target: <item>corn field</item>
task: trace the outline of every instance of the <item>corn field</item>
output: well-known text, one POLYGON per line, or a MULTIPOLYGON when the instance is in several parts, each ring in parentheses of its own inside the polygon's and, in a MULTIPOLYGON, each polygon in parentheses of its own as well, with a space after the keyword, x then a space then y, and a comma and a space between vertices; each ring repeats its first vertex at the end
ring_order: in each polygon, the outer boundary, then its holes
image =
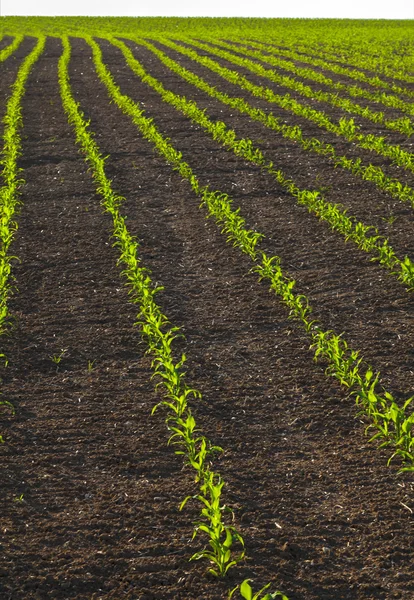
POLYGON ((414 401, 414 84, 412 22, 252 19, 6 18, 0 18, 1 205, 0 304, 2 519, 0 586, 1 598, 180 600, 331 600, 411 600, 414 596, 414 401))

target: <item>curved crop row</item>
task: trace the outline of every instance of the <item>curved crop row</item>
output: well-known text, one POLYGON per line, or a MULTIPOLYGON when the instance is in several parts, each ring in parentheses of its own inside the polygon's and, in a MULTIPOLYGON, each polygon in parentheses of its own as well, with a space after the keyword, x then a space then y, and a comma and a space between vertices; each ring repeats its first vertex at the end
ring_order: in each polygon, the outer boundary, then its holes
MULTIPOLYGON (((383 92, 370 92, 355 85, 351 86, 336 82, 322 74, 309 68, 299 67, 293 63, 248 47, 242 47, 220 41, 220 48, 236 51, 246 57, 252 57, 271 65, 293 73, 301 77, 330 87, 336 90, 345 92, 351 96, 364 98, 377 103, 381 103, 388 107, 400 110, 411 115, 414 115, 414 108, 411 102, 405 101, 399 97, 390 95, 383 92)), ((326 102, 349 112, 354 113, 375 123, 379 123, 391 130, 398 131, 410 137, 414 131, 413 122, 407 117, 394 120, 388 119, 384 113, 364 107, 334 93, 315 90, 309 87, 313 95, 308 96, 319 101, 326 102)), ((292 78, 293 83, 298 81, 292 78)), ((264 45, 260 45, 260 51, 264 45)))
MULTIPOLYGON (((288 93, 283 96, 276 94, 267 87, 255 85, 239 73, 226 69, 228 76, 233 78, 235 83, 253 94, 271 103, 275 103, 286 110, 311 121, 319 127, 358 145, 362 148, 375 152, 380 155, 388 157, 397 165, 414 172, 414 155, 399 146, 388 143, 384 137, 380 137, 373 134, 362 134, 352 118, 348 119, 341 118, 336 125, 324 112, 311 108, 296 101, 288 93)), ((272 70, 263 67, 247 59, 239 58, 226 51, 222 51, 192 40, 191 44, 201 50, 207 51, 247 69, 260 76, 280 84, 282 79, 272 70)), ((204 56, 197 55, 204 66, 216 72, 223 68, 216 61, 204 56)), ((163 38, 162 43, 192 58, 191 53, 195 51, 176 44, 163 38)), ((299 83, 297 85, 291 84, 291 88, 300 93, 304 85, 299 83)))
MULTIPOLYGON (((43 51, 46 39, 42 36, 38 40, 37 44, 30 54, 26 57, 19 69, 16 79, 12 87, 12 92, 7 102, 6 113, 4 118, 3 147, 0 160, 1 176, 3 183, 0 189, 0 336, 6 332, 8 320, 10 316, 8 302, 12 292, 12 261, 17 258, 9 253, 9 249, 18 226, 15 216, 19 203, 19 190, 24 182, 19 176, 19 168, 16 162, 21 153, 21 141, 20 132, 23 123, 21 111, 21 102, 25 92, 25 88, 28 77, 34 64, 38 59, 43 51)), ((7 363, 7 357, 1 352, 0 357, 7 363)), ((7 401, 1 401, 0 404, 6 404, 11 407, 7 401)))
MULTIPOLYGON (((296 47, 298 51, 309 55, 313 59, 314 54, 335 63, 346 63, 357 68, 355 69, 346 69, 352 72, 353 77, 379 87, 389 88, 392 84, 380 79, 377 74, 374 78, 367 75, 358 69, 369 70, 375 73, 380 73, 394 80, 397 79, 409 83, 414 83, 414 77, 401 68, 401 60, 399 69, 394 62, 386 64, 386 60, 384 56, 378 58, 373 56, 368 52, 364 52, 359 46, 357 55, 352 48, 344 50, 343 45, 340 50, 341 56, 338 55, 338 48, 335 46, 332 47, 325 41, 323 49, 314 45, 310 47, 298 44, 296 47), (361 60, 359 56, 363 57, 361 60)), ((381 46, 376 44, 376 53, 380 50, 381 46)), ((405 93, 407 93, 406 88, 403 88, 405 93)))
POLYGON ((392 395, 380 385, 379 373, 374 374, 373 369, 363 361, 358 352, 351 349, 344 338, 331 331, 325 331, 316 321, 311 319, 311 310, 307 297, 294 291, 295 281, 284 274, 280 266, 280 258, 276 256, 268 257, 263 251, 256 249, 257 242, 265 236, 259 233, 245 228, 245 220, 241 217, 239 209, 233 210, 230 197, 218 191, 210 191, 208 186, 201 186, 192 168, 182 160, 182 155, 159 132, 153 120, 144 116, 144 112, 127 96, 123 95, 108 70, 102 62, 100 47, 96 44, 94 55, 94 62, 99 77, 106 87, 110 97, 124 113, 129 116, 140 131, 142 136, 154 145, 158 153, 167 160, 183 179, 187 180, 196 194, 202 198, 202 205, 206 206, 210 215, 214 216, 223 233, 227 235, 227 240, 250 256, 261 278, 270 281, 271 286, 281 298, 288 308, 292 317, 301 321, 310 337, 315 359, 322 357, 328 361, 327 374, 333 376, 355 396, 357 403, 371 420, 367 428, 373 428, 377 431, 371 439, 383 439, 381 446, 392 446, 394 450, 389 462, 396 456, 401 457, 405 464, 400 471, 414 471, 414 413, 407 415, 407 409, 414 397, 409 397, 402 407, 397 405, 392 395))
MULTIPOLYGON (((199 533, 206 533, 209 538, 210 549, 204 549, 194 554, 191 559, 207 558, 212 565, 209 572, 216 576, 223 576, 245 556, 244 541, 241 535, 233 525, 224 523, 223 516, 233 511, 221 503, 221 494, 225 483, 220 475, 211 469, 211 455, 222 450, 200 433, 188 403, 189 397, 201 398, 201 393, 186 384, 183 368, 186 359, 185 354, 175 363, 172 350, 172 344, 180 328, 172 326, 155 301, 155 294, 163 288, 153 286, 149 270, 142 266, 138 254, 138 243, 128 230, 119 209, 124 199, 115 193, 105 172, 104 159, 71 92, 68 71, 68 64, 70 60, 70 45, 66 36, 63 40, 64 51, 59 62, 59 80, 63 105, 69 121, 75 129, 77 142, 81 147, 95 177, 97 192, 101 195, 103 208, 112 216, 115 244, 120 252, 119 262, 124 268, 122 274, 126 280, 132 302, 139 305, 140 312, 136 321, 148 346, 148 352, 153 356, 152 368, 159 381, 157 385, 164 388, 164 399, 153 408, 153 414, 160 404, 167 408, 166 424, 170 433, 169 443, 178 446, 176 454, 183 455, 186 461, 196 472, 196 481, 200 486, 200 492, 194 496, 187 496, 181 504, 181 510, 190 499, 197 499, 201 505, 201 520, 195 524, 193 538, 199 533), (241 552, 235 556, 233 550, 234 541, 242 546, 241 552)), ((278 591, 274 596, 281 596, 283 600, 289 600, 278 591)))
POLYGON ((17 35, 9 45, 0 51, 0 62, 2 62, 6 60, 19 46, 24 38, 24 36, 22 35, 17 35))
MULTIPOLYGON (((249 42, 238 42, 238 44, 249 45, 272 54, 285 57, 297 61, 308 64, 312 67, 316 66, 339 75, 343 75, 347 77, 376 88, 386 89, 398 94, 414 97, 414 92, 408 89, 380 79, 378 76, 370 77, 359 71, 338 65, 334 63, 312 56, 307 56, 289 49, 276 47, 276 46, 255 40, 249 40, 249 42)), ((360 95, 369 99, 378 99, 377 101, 382 102, 382 92, 369 92, 367 89, 356 86, 347 86, 338 82, 333 82, 336 89, 343 89, 352 95, 360 95)), ((315 74, 320 75, 316 71, 315 74)), ((323 82, 321 78, 320 82, 323 82)))
MULTIPOLYGON (((414 265, 407 256, 402 261, 396 256, 387 239, 382 238, 376 228, 365 225, 352 216, 348 216, 341 206, 330 203, 321 196, 319 192, 301 189, 280 170, 275 170, 273 163, 266 160, 259 148, 255 147, 250 139, 244 138, 238 138, 235 132, 227 127, 223 121, 211 121, 207 116, 204 111, 198 108, 196 103, 165 89, 161 83, 146 72, 142 66, 134 57, 131 51, 121 42, 113 40, 113 43, 121 49, 130 68, 162 96, 163 100, 171 104, 178 110, 205 129, 211 137, 231 150, 237 155, 259 166, 271 175, 293 196, 312 213, 316 214, 320 219, 327 222, 335 230, 344 235, 346 240, 353 240, 361 250, 376 254, 375 259, 397 276, 400 281, 410 289, 414 289, 414 265)), ((98 45, 93 40, 88 39, 94 53, 95 61, 102 68, 101 58, 98 45)))
POLYGON ((0 335, 4 333, 5 322, 8 316, 7 302, 10 292, 11 261, 14 257, 8 255, 9 248, 18 225, 14 218, 19 202, 19 189, 24 182, 19 176, 19 169, 17 162, 21 152, 21 139, 19 131, 22 127, 21 101, 24 94, 27 79, 34 64, 38 59, 43 51, 45 43, 45 37, 40 37, 34 49, 23 62, 19 70, 6 106, 6 113, 3 120, 4 126, 2 156, 0 160, 1 174, 3 184, 0 189, 0 335))
MULTIPOLYGON (((377 187, 404 202, 410 202, 414 208, 414 189, 394 178, 387 176, 381 168, 371 164, 367 166, 363 164, 361 159, 352 159, 345 156, 337 155, 333 146, 314 137, 305 136, 298 125, 290 126, 284 123, 270 112, 266 112, 250 104, 241 97, 232 97, 205 82, 202 78, 182 66, 148 41, 140 39, 133 39, 137 43, 143 45, 149 49, 169 68, 178 74, 188 82, 224 103, 241 112, 249 115, 253 120, 257 120, 267 127, 279 133, 283 136, 299 143, 305 150, 326 156, 336 166, 350 171, 364 180, 373 182, 377 187)), ((226 73, 224 69, 220 75, 226 79, 226 73)))

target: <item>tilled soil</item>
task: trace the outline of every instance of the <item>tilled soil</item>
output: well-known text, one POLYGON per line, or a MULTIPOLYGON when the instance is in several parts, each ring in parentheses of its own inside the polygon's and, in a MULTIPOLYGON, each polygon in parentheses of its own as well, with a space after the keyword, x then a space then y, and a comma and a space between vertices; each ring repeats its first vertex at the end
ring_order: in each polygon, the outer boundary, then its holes
MULTIPOLYGON (((213 463, 226 482, 222 498, 234 511, 234 524, 245 539, 247 558, 220 581, 206 574, 207 562, 188 560, 205 542, 201 535, 190 540, 200 510, 195 500, 179 511, 181 500, 197 491, 192 474, 171 446, 162 408, 151 416, 151 409, 160 399, 151 380, 151 361, 135 323, 138 308, 129 301, 113 244, 110 216, 103 214, 90 171, 78 149, 60 102, 56 65, 62 50, 59 39, 49 38, 44 53, 31 73, 23 102, 22 203, 14 245, 16 289, 10 305, 15 320, 2 346, 10 362, 2 372, 2 398, 14 403, 15 415, 3 407, 0 432, 6 441, 1 447, 2 489, 0 596, 6 599, 218 600, 244 578, 253 578, 256 589, 268 582, 294 600, 411 600, 414 596, 413 475, 398 473, 398 460, 387 467, 390 451, 369 443, 353 400, 313 357, 308 338, 266 284, 257 282, 250 260, 231 247, 193 193, 109 99, 93 68, 90 49, 84 41, 72 38, 71 84, 77 101, 91 123, 116 191, 124 196, 128 228, 140 241, 140 258, 164 290, 156 296, 164 312, 186 337, 177 341, 175 354, 187 354, 187 382, 202 393, 203 400, 191 402, 196 420, 206 436, 225 450, 213 463)), ((412 295, 383 269, 296 204, 269 176, 218 146, 129 71, 119 51, 101 41, 104 57, 122 91, 140 104, 191 165, 202 183, 230 194, 248 224, 267 235, 262 244, 268 253, 281 255, 283 268, 297 280, 297 289, 307 295, 324 327, 341 333, 383 376, 384 383, 399 400, 413 394, 414 331, 412 295)), ((329 165, 235 113, 228 123, 246 137, 259 138, 275 162, 304 185, 311 174, 334 181, 329 165)), ((332 195, 335 202, 344 188, 355 207, 363 192, 365 218, 390 202, 369 185, 337 170, 332 195)), ((146 68, 173 90, 191 97, 191 88, 166 69, 144 49, 129 44, 146 68)), ((394 242, 402 253, 412 254, 412 217, 404 205, 394 225, 394 242)), ((206 112, 230 120, 229 109, 193 90, 206 112)), ((16 72, 16 60, 8 59, 1 68, 8 82, 16 72)))

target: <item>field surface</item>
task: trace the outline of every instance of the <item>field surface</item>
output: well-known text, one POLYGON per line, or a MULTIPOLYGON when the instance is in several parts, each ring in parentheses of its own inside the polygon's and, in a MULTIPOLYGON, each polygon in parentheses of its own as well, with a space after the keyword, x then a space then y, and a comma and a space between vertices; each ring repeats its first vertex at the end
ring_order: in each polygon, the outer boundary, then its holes
MULTIPOLYGON (((332 22, 330 38, 310 22, 260 35, 259 25, 208 35, 208 25, 198 31, 138 27, 69 26, 22 21, 23 39, 7 54, 19 31, 14 20, 0 21, 0 100, 2 147, 2 258, 12 269, 3 278, 1 351, 8 359, 1 371, 1 486, 0 597, 5 599, 226 600, 229 591, 249 577, 256 592, 267 583, 293 600, 412 600, 414 596, 414 419, 409 399, 414 395, 414 117, 413 23, 375 31, 353 24, 348 37, 332 22), (135 243, 138 268, 146 267, 159 311, 169 320, 160 329, 181 328, 171 346, 175 364, 185 353, 185 364, 177 367, 187 385, 203 396, 188 395, 188 408, 205 440, 223 449, 209 454, 200 481, 184 456, 174 452, 185 447, 168 443, 174 422, 163 404, 151 415, 152 407, 166 399, 163 376, 148 347, 139 294, 129 283, 116 227, 119 213, 135 243), (221 501, 223 522, 244 540, 246 556, 219 578, 206 571, 213 565, 207 558, 188 560, 208 545, 208 536, 200 530, 193 540, 194 523, 206 522, 198 499, 182 500, 196 495, 211 468, 224 480, 221 501), (267 279, 262 267, 266 257, 277 257, 284 279, 267 279), (250 245, 231 228, 239 216, 238 229, 263 236, 250 245), (95 141, 102 163, 87 156, 86 136, 95 141), (16 111, 9 103, 19 78, 23 83, 16 111), (108 188, 122 197, 110 213, 108 188), (8 225, 8 197, 15 212, 8 225), (37 53, 25 76, 21 69, 37 53), (98 170, 103 165, 108 191, 98 170)), ((241 542, 234 536, 232 558, 240 556, 241 542)))

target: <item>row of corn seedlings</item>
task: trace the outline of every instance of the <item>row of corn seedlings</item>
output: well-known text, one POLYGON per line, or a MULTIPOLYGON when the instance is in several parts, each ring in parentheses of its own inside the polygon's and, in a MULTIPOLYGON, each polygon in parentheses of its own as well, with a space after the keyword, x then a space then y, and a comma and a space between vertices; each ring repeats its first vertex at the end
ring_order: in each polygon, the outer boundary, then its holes
MULTIPOLYGON (((245 77, 236 71, 228 70, 228 78, 232 77, 234 83, 258 97, 262 98, 271 103, 275 103, 286 110, 311 121, 321 128, 337 136, 342 137, 360 147, 391 159, 393 163, 414 173, 414 154, 406 151, 398 145, 392 144, 386 141, 385 137, 369 134, 360 133, 359 126, 355 123, 353 118, 347 119, 342 116, 336 124, 325 112, 311 108, 295 100, 288 93, 282 96, 275 93, 267 87, 253 84, 245 77)), ((249 70, 255 74, 274 82, 284 84, 283 77, 278 75, 272 70, 264 67, 250 60, 238 57, 231 53, 202 43, 191 40, 191 44, 200 50, 208 52, 249 70)), ((192 58, 190 50, 163 38, 162 43, 192 58)), ((217 73, 219 64, 210 58, 198 55, 202 64, 217 73)), ((303 90, 304 85, 298 82, 289 84, 290 88, 301 94, 303 90)))
MULTIPOLYGON (((414 265, 407 256, 402 261, 397 257, 386 238, 382 238, 374 227, 365 225, 353 217, 348 216, 343 208, 336 204, 330 203, 320 196, 320 192, 301 189, 280 170, 276 170, 272 162, 267 161, 261 151, 248 138, 238 138, 235 132, 227 127, 223 121, 211 121, 203 110, 199 109, 196 103, 165 89, 162 83, 147 73, 139 62, 134 57, 131 51, 122 42, 112 41, 121 49, 130 68, 162 96, 163 100, 169 103, 192 120, 200 125, 217 141, 233 151, 237 155, 259 166, 273 176, 283 187, 312 213, 316 214, 320 219, 329 223, 332 228, 345 236, 346 240, 352 240, 360 249, 376 254, 375 259, 397 276, 400 281, 410 289, 414 289, 414 265)), ((102 56, 98 44, 90 38, 86 38, 92 48, 95 62, 103 70, 102 56)))
MULTIPOLYGON (((395 119, 390 119, 382 112, 362 106, 351 100, 342 97, 335 93, 314 88, 291 76, 281 75, 274 71, 281 79, 280 83, 287 87, 294 86, 295 90, 308 98, 329 104, 345 111, 362 117, 374 123, 378 123, 389 129, 411 136, 414 131, 413 123, 408 116, 395 119)), ((383 93, 372 94, 354 86, 356 90, 352 94, 352 88, 339 83, 335 85, 333 81, 320 74, 316 74, 310 69, 296 67, 293 63, 289 64, 282 60, 254 49, 236 47, 231 43, 220 42, 220 46, 216 43, 211 47, 229 50, 244 58, 254 58, 273 67, 280 67, 302 77, 327 85, 332 84, 336 89, 348 91, 351 95, 365 97, 376 102, 381 98, 382 103, 389 107, 400 110, 411 115, 414 114, 414 109, 411 103, 394 96, 383 93)))
MULTIPOLYGON (((267 127, 279 133, 284 137, 299 143, 305 150, 326 156, 335 166, 348 170, 362 179, 373 182, 379 189, 404 202, 409 202, 414 209, 414 189, 394 178, 387 176, 379 166, 370 165, 364 165, 361 158, 353 159, 342 155, 338 155, 332 145, 321 141, 317 138, 304 135, 301 129, 298 125, 291 126, 284 123, 270 112, 266 112, 252 105, 242 98, 238 97, 232 97, 225 93, 218 90, 216 86, 211 86, 200 77, 182 66, 152 44, 145 40, 135 39, 136 43, 144 45, 154 53, 169 68, 178 74, 188 82, 224 103, 260 122, 267 127)), ((221 75, 226 80, 226 72, 223 68, 221 75)))
MULTIPOLYGON (((258 42, 257 40, 248 40, 256 47, 278 55, 308 64, 315 66, 339 75, 343 75, 350 79, 360 82, 373 88, 388 90, 397 94, 413 97, 414 92, 408 88, 397 84, 395 81, 389 81, 382 79, 378 76, 379 71, 375 70, 376 74, 371 76, 360 70, 354 69, 351 65, 345 66, 329 60, 327 54, 323 54, 323 58, 318 58, 313 51, 308 50, 306 54, 299 50, 299 46, 295 49, 291 48, 281 48, 269 43, 258 42)), ((394 67, 393 72, 398 78, 398 69, 394 67)), ((365 56, 361 61, 365 64, 365 56)), ((362 68, 366 69, 366 65, 362 68)), ((353 56, 356 56, 354 51, 353 56)))
MULTIPOLYGON (((25 92, 27 80, 33 66, 43 51, 45 43, 45 37, 41 37, 33 50, 25 59, 19 69, 6 106, 6 113, 4 117, 3 146, 0 161, 2 184, 0 188, 0 336, 6 332, 8 323, 11 317, 8 306, 8 302, 13 290, 12 262, 18 258, 8 253, 18 227, 15 217, 19 204, 19 190, 24 182, 19 176, 18 158, 21 153, 21 141, 20 132, 23 123, 21 109, 21 102, 25 92)), ((6 405, 13 410, 12 406, 8 401, 2 400, 0 404, 6 405)), ((2 352, 0 357, 7 365, 7 358, 2 352)), ((0 435, 0 442, 4 441, 0 435)))
POLYGON ((0 51, 0 62, 2 62, 6 60, 17 49, 23 40, 24 36, 22 35, 17 35, 10 44, 0 51))
POLYGON ((335 64, 346 65, 350 70, 354 70, 356 74, 360 73, 367 78, 371 77, 374 81, 371 85, 382 86, 379 82, 375 84, 375 79, 385 75, 393 80, 408 81, 412 82, 412 64, 410 52, 403 51, 403 55, 398 52, 398 46, 393 46, 388 34, 383 32, 383 37, 376 40, 360 35, 357 42, 345 43, 343 39, 339 45, 337 39, 329 39, 325 37, 321 45, 316 37, 310 43, 302 38, 295 46, 296 51, 311 57, 315 55, 335 64))
POLYGON ((208 186, 201 186, 196 175, 188 163, 184 162, 181 155, 158 130, 153 120, 145 117, 144 112, 127 96, 123 95, 100 58, 101 53, 99 46, 95 44, 94 61, 100 79, 106 86, 110 97, 124 113, 128 115, 139 129, 143 137, 152 142, 159 154, 164 157, 181 176, 189 182, 194 192, 200 196, 210 215, 214 216, 223 233, 227 235, 227 240, 250 256, 261 279, 269 280, 272 288, 282 299, 289 309, 291 317, 301 321, 310 337, 315 359, 322 357, 328 361, 327 374, 334 377, 354 395, 357 403, 370 420, 367 430, 373 428, 377 431, 370 440, 381 438, 381 446, 391 446, 395 449, 388 463, 397 455, 405 462, 400 471, 414 471, 414 413, 408 415, 407 410, 414 397, 408 398, 402 407, 397 405, 392 395, 381 386, 380 377, 363 359, 357 351, 351 349, 344 338, 330 330, 324 331, 317 321, 311 319, 312 310, 305 295, 294 292, 295 281, 284 274, 280 265, 280 258, 276 256, 269 257, 255 246, 264 236, 260 233, 245 228, 245 221, 240 214, 239 209, 233 211, 231 199, 219 191, 210 191, 208 186))
MULTIPOLYGON (((268 54, 268 46, 258 43, 252 43, 246 44, 242 47, 233 43, 224 43, 220 40, 220 46, 260 60, 304 78, 327 86, 355 97, 360 97, 414 115, 414 109, 411 103, 397 96, 388 94, 382 91, 370 91, 355 85, 348 85, 334 81, 325 75, 311 68, 299 67, 293 62, 279 58, 272 53, 268 54), (265 55, 262 50, 266 51, 265 55)), ((376 123, 380 123, 389 128, 410 136, 414 130, 412 121, 407 117, 394 120, 387 120, 386 115, 381 112, 375 111, 338 97, 334 94, 322 95, 319 91, 315 91, 315 99, 328 102, 349 112, 353 112, 376 123)))
MULTIPOLYGON (((161 405, 167 409, 166 421, 170 435, 168 443, 177 447, 176 454, 183 455, 186 461, 195 471, 195 481, 200 485, 200 492, 194 496, 187 496, 180 505, 181 510, 190 499, 197 499, 201 504, 201 519, 195 523, 193 538, 199 533, 207 533, 210 547, 197 552, 192 556, 191 560, 206 558, 212 563, 209 572, 218 577, 225 576, 229 569, 245 557, 244 539, 234 526, 225 522, 224 518, 227 514, 232 521, 233 511, 222 502, 222 491, 225 483, 220 474, 212 470, 211 458, 214 453, 223 451, 220 447, 214 445, 200 432, 188 403, 190 398, 201 398, 200 392, 186 385, 183 369, 186 358, 184 353, 178 361, 174 361, 172 343, 179 334, 179 328, 172 326, 155 300, 155 296, 162 288, 153 286, 149 270, 142 266, 138 254, 138 241, 129 233, 120 209, 124 199, 115 193, 105 172, 105 161, 71 92, 68 70, 70 58, 70 45, 67 38, 63 38, 64 51, 59 62, 59 80, 63 105, 69 121, 75 129, 77 142, 81 147, 95 179, 97 192, 101 195, 103 208, 112 216, 115 243, 120 253, 119 263, 124 267, 122 272, 129 290, 131 301, 139 305, 140 311, 136 321, 148 346, 148 352, 153 358, 152 362, 153 376, 158 379, 157 387, 163 387, 164 397, 153 409, 152 414, 161 405), (241 545, 241 550, 235 554, 233 547, 234 543, 241 545)), ((288 599, 278 592, 268 598, 278 595, 288 599)), ((246 581, 240 585, 246 588, 246 581)))
MULTIPOLYGON (((401 93, 412 95, 412 91, 405 87, 398 88, 394 81, 388 82, 378 76, 378 72, 394 80, 396 79, 408 83, 414 83, 414 76, 410 73, 410 69, 412 72, 412 63, 408 71, 401 66, 396 65, 394 60, 387 65, 384 61, 383 56, 379 59, 371 53, 362 52, 359 45, 357 53, 352 49, 343 55, 343 49, 341 49, 341 58, 338 57, 336 47, 330 47, 326 43, 322 51, 316 44, 310 47, 299 44, 296 47, 297 51, 301 53, 300 56, 309 55, 312 60, 317 56, 325 61, 330 60, 327 64, 332 70, 373 86, 386 88, 401 93), (363 70, 371 70, 376 76, 369 76, 363 70), (341 67, 341 63, 346 62, 347 68, 341 67), (342 71, 336 71, 337 67, 342 68, 342 71)), ((375 50, 376 55, 381 47, 376 43, 375 50)))

